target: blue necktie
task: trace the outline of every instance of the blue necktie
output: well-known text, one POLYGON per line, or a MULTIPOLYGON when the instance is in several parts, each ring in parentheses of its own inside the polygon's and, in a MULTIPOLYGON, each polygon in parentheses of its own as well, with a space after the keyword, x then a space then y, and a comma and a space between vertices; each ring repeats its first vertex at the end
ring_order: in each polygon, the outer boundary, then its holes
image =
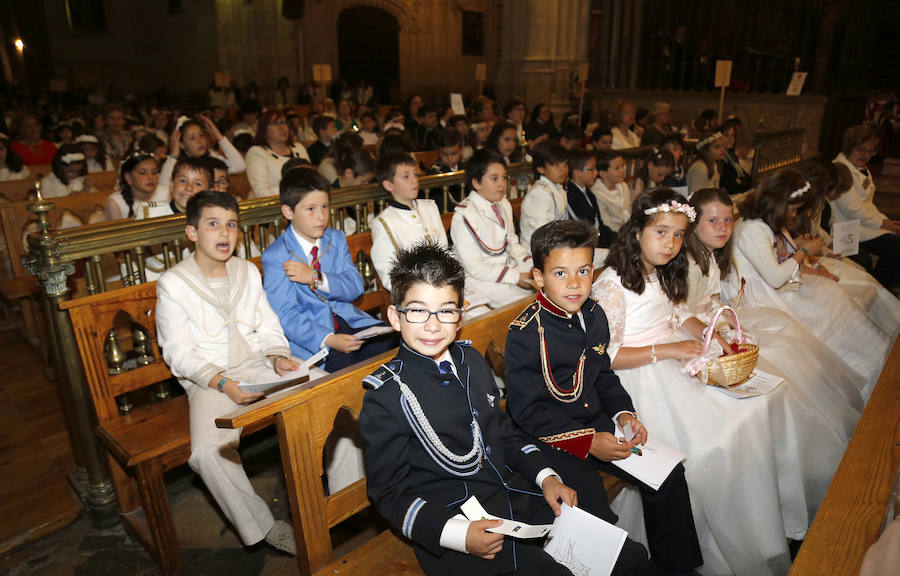
POLYGON ((445 375, 448 374, 453 374, 452 366, 451 361, 445 360, 438 363, 440 373, 445 375))

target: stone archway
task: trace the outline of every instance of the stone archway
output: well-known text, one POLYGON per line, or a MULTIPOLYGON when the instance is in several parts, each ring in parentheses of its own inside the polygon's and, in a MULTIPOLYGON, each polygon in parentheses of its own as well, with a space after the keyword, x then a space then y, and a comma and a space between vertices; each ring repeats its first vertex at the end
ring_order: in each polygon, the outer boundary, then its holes
POLYGON ((363 79, 373 86, 375 94, 383 101, 393 83, 399 82, 399 35, 400 27, 397 18, 390 12, 381 8, 369 5, 358 5, 343 10, 339 15, 337 24, 339 76, 352 84, 363 79))

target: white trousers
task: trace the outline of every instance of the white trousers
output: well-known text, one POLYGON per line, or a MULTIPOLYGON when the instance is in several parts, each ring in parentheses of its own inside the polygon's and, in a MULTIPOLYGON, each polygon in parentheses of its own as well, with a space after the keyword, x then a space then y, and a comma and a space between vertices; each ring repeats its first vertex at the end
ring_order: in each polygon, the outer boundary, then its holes
POLYGON ((191 455, 188 464, 201 478, 245 545, 252 545, 264 539, 274 524, 274 518, 266 502, 256 494, 245 472, 237 450, 241 433, 241 429, 223 429, 215 427, 215 419, 239 408, 228 396, 211 387, 189 386, 187 390, 190 408, 191 455))

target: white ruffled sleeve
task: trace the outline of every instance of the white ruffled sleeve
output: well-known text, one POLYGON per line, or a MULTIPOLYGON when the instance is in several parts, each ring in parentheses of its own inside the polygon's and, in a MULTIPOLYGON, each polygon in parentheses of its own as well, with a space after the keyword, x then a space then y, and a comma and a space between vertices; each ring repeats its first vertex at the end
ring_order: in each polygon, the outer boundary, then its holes
POLYGON ((778 262, 768 226, 759 220, 752 220, 745 223, 737 236, 737 247, 753 266, 766 283, 773 287, 778 288, 790 281, 800 266, 795 259, 790 258, 780 263, 778 262))
POLYGON ((598 301, 607 318, 610 334, 610 340, 607 350, 612 363, 624 341, 626 313, 625 291, 617 275, 613 274, 601 274, 592 287, 591 296, 598 301))

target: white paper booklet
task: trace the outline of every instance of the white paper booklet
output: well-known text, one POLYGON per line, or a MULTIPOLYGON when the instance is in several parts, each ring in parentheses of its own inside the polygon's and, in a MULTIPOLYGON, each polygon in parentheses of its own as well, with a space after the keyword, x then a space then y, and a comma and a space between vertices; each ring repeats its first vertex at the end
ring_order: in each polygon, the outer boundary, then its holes
POLYGON ((860 219, 854 219, 834 223, 832 227, 833 247, 833 252, 842 256, 851 256, 859 253, 860 231, 860 219))
POLYGON ((395 332, 395 330, 390 326, 375 325, 359 331, 353 334, 355 338, 363 340, 395 332))
POLYGON ((544 537, 551 529, 551 525, 532 525, 507 519, 500 518, 487 513, 474 495, 473 495, 460 507, 468 520, 472 521, 476 521, 488 519, 493 520, 502 520, 503 524, 499 527, 487 529, 488 532, 499 533, 519 539, 530 539, 544 537))
POLYGON ((767 373, 759 369, 755 369, 749 378, 742 383, 734 387, 726 388, 715 386, 713 388, 727 395, 737 398, 747 398, 766 394, 774 390, 784 381, 781 377, 767 373))
MULTIPOLYGON (((640 450, 640 454, 633 453, 623 460, 613 460, 613 464, 637 478, 655 490, 659 489, 676 465, 685 459, 686 455, 675 449, 670 447, 655 439, 651 433, 647 443, 635 447, 640 450)), ((622 438, 622 434, 617 427, 616 438, 622 438)))
POLYGON ((310 380, 310 371, 311 367, 327 355, 327 349, 323 349, 305 361, 295 358, 290 358, 299 364, 299 368, 282 376, 277 376, 270 381, 264 382, 254 382, 250 383, 241 381, 238 386, 245 392, 258 393, 270 393, 278 390, 285 389, 289 386, 293 388, 310 380))
POLYGON ((627 532, 578 508, 572 508, 563 502, 561 515, 557 517, 548 535, 544 550, 559 563, 565 566, 576 576, 610 576, 627 536, 627 532))

